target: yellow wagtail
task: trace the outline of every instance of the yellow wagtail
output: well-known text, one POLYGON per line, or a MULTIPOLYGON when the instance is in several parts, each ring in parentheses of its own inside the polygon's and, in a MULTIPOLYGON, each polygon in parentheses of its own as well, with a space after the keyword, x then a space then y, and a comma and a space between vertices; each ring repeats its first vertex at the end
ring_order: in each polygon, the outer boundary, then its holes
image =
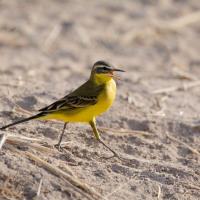
POLYGON ((71 93, 62 98, 48 106, 40 109, 38 114, 32 116, 15 122, 7 125, 0 128, 0 130, 3 130, 14 125, 18 124, 34 119, 45 120, 54 119, 64 121, 64 126, 57 145, 59 149, 61 144, 61 143, 67 123, 70 122, 84 122, 89 123, 97 140, 110 150, 113 154, 119 158, 118 154, 103 142, 97 129, 96 124, 96 117, 104 112, 111 107, 116 95, 116 84, 113 78, 117 76, 113 75, 115 71, 124 72, 123 70, 115 68, 106 62, 104 61, 97 61, 93 66, 89 80, 82 85, 71 93))

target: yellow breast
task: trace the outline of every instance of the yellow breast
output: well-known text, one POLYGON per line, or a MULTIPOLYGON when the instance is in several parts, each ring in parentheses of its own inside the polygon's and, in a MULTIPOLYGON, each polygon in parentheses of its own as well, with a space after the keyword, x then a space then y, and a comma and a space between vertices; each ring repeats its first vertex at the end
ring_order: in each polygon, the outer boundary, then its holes
POLYGON ((110 81, 106 83, 105 87, 101 94, 100 94, 98 98, 98 102, 95 106, 94 104, 94 109, 96 110, 95 112, 95 116, 96 116, 104 112, 108 109, 110 108, 113 103, 114 99, 115 101, 116 91, 116 84, 114 80, 112 78, 110 81))

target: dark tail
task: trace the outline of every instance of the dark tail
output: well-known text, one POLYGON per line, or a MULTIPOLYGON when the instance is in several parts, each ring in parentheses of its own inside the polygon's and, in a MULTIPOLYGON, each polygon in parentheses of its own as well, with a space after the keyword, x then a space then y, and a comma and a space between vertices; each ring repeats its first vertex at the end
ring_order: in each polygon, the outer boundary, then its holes
POLYGON ((0 130, 5 130, 7 128, 21 123, 29 121, 33 119, 36 119, 42 116, 44 116, 44 113, 39 113, 39 114, 26 118, 12 123, 4 126, 0 128, 0 130))

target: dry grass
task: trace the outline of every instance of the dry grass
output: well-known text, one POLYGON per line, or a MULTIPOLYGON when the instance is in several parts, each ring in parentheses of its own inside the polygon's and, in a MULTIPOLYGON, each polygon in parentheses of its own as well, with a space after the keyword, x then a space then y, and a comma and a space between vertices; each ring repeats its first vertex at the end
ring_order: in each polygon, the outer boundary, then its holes
MULTIPOLYGON (((89 199, 98 199, 102 196, 93 190, 86 184, 82 182, 76 177, 69 175, 72 174, 72 170, 70 168, 69 173, 67 173, 65 172, 67 168, 65 168, 65 171, 62 170, 58 167, 52 164, 51 164, 30 152, 28 151, 21 151, 16 148, 14 147, 16 146, 9 146, 9 149, 14 152, 22 156, 24 156, 33 161, 39 166, 43 168, 53 174, 60 178, 73 187, 75 191, 88 198, 89 199)), ((43 183, 40 183, 38 189, 39 192, 41 189, 41 184, 43 183)))
POLYGON ((184 84, 180 86, 173 86, 165 88, 163 88, 152 91, 153 94, 160 94, 164 93, 166 94, 178 91, 178 90, 182 90, 185 91, 194 87, 200 86, 200 82, 199 80, 197 81, 193 81, 189 83, 184 84))
POLYGON ((171 140, 179 144, 188 149, 193 153, 199 156, 200 156, 200 152, 196 149, 192 147, 184 142, 180 141, 180 139, 178 139, 170 135, 168 134, 170 133, 166 133, 166 136, 171 140))

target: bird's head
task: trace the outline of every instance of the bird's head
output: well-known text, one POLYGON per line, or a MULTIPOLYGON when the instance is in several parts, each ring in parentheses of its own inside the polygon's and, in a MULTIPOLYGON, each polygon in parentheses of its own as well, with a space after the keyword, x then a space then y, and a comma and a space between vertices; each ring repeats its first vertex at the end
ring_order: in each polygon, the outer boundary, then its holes
POLYGON ((110 64, 104 61, 97 61, 93 66, 91 74, 91 77, 89 77, 99 83, 105 83, 113 78, 117 78, 117 77, 114 72, 118 71, 119 72, 124 72, 124 70, 118 69, 114 67, 110 64))

